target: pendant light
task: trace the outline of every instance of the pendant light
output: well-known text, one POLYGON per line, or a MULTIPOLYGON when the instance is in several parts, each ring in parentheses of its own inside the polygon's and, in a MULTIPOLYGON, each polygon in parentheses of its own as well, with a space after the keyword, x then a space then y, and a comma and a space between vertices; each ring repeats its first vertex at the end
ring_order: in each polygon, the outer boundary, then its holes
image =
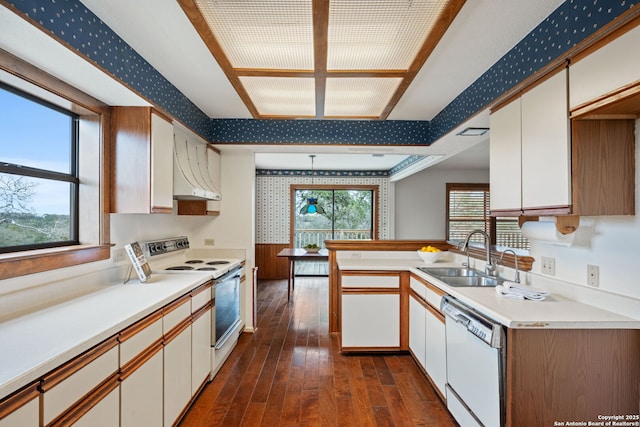
MULTIPOLYGON (((302 215, 325 214, 324 210, 321 206, 317 204, 317 199, 313 197, 309 197, 305 206, 303 206, 299 212, 302 215)), ((314 167, 314 159, 317 155, 308 155, 311 159, 311 166, 312 164, 311 173, 311 178, 312 176, 311 184, 313 187, 314 167)))

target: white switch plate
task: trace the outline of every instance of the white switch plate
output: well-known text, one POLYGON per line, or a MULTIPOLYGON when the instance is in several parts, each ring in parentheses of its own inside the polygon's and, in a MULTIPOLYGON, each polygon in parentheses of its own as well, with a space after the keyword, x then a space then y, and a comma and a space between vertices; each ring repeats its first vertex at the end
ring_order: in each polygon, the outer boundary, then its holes
POLYGON ((211 238, 207 238, 209 239, 204 239, 204 245, 207 246, 214 246, 215 242, 215 240, 211 238))
POLYGON ((555 258, 545 257, 541 257, 542 263, 542 273, 547 275, 554 276, 555 274, 555 258))
POLYGON ((598 287, 599 285, 599 266, 591 265, 587 265, 587 283, 591 286, 598 287))
POLYGON ((115 249, 113 252, 113 262, 116 263, 121 262, 126 260, 126 253, 124 248, 118 248, 120 249, 115 249))

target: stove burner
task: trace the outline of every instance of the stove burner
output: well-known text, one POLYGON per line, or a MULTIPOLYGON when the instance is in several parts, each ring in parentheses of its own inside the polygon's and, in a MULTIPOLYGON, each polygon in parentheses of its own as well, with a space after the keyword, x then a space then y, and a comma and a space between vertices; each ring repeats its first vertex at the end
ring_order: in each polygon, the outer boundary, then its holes
POLYGON ((175 266, 167 268, 165 269, 168 270, 193 270, 193 267, 189 266, 181 265, 183 266, 175 266))
POLYGON ((229 262, 230 261, 218 260, 217 261, 213 261, 207 262, 207 265, 219 265, 228 264, 229 262))
POLYGON ((197 264, 205 262, 203 260, 193 259, 192 260, 188 260, 184 262, 187 264, 197 264))
POLYGON ((214 267, 201 267, 196 270, 210 271, 214 271, 218 269, 214 267))

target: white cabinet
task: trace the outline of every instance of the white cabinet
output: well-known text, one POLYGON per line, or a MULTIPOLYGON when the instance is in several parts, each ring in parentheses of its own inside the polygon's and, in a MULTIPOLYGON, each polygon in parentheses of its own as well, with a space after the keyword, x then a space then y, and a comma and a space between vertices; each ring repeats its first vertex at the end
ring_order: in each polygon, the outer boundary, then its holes
POLYGON ((164 310, 163 322, 164 340, 164 383, 163 387, 164 397, 164 426, 172 426, 179 419, 192 397, 191 374, 192 376, 191 350, 192 346, 191 341, 191 310, 190 295, 186 295, 168 306, 164 310))
POLYGON ((341 344, 343 351, 358 350, 388 350, 400 348, 400 277, 399 273, 361 274, 341 273, 341 302, 342 306, 341 317, 342 321, 341 344))
MULTIPOLYGON (((118 348, 116 337, 112 337, 104 342, 44 376, 42 382, 41 414, 44 425, 49 425, 68 411, 73 412, 78 408, 86 407, 83 403, 89 401, 93 407, 100 399, 92 396, 90 392, 99 386, 108 383, 116 386, 119 369, 118 348)), ((114 412, 119 416, 119 408, 115 408, 114 412)))
POLYGON ((0 427, 12 427, 16 426, 25 427, 39 427, 39 394, 37 383, 29 386, 0 401, 0 427))
MULTIPOLYGON (((221 157, 220 152, 212 147, 208 147, 207 153, 209 173, 214 187, 218 192, 222 193, 221 184, 221 157)), ((206 203, 208 215, 216 215, 220 213, 221 207, 221 201, 217 200, 218 201, 207 201, 206 203)))
POLYGON ((400 344, 400 295, 388 294, 343 294, 342 299, 342 348, 357 348, 370 349, 397 348, 400 344))
POLYGON ((417 363, 424 369, 426 369, 426 364, 425 360, 426 356, 426 309, 415 296, 410 295, 409 300, 409 348, 417 363))
POLYGON ((445 397, 446 373, 446 350, 444 317, 438 308, 444 292, 424 280, 412 276, 410 280, 409 311, 409 347, 415 360, 425 371, 433 384, 438 390, 441 396, 445 397))
POLYGON ((445 330, 445 325, 443 316, 432 308, 429 307, 425 309, 425 319, 426 323, 425 328, 426 333, 425 346, 425 368, 432 381, 439 390, 442 396, 445 394, 446 377, 446 353, 445 330))
POLYGON ((522 209, 533 209, 549 207, 571 206, 571 148, 568 111, 567 71, 563 70, 522 95, 522 209))
MULTIPOLYGON (((101 398, 98 403, 81 416, 77 421, 73 421, 73 427, 112 427, 120 425, 120 415, 119 408, 120 404, 119 391, 117 387, 101 398)), ((70 425, 66 421, 59 424, 61 426, 66 426, 70 425)))
POLYGON ((120 352, 121 374, 120 399, 121 403, 121 427, 135 427, 140 426, 159 427, 163 426, 163 377, 162 312, 157 312, 131 326, 120 333, 120 352))
POLYGON ((490 165, 491 211, 508 211, 512 213, 545 209, 560 209, 569 210, 571 203, 571 146, 568 114, 567 71, 563 70, 538 85, 491 115, 490 165))
POLYGON ((111 208, 112 213, 171 213, 173 209, 173 126, 170 121, 149 107, 112 107, 111 112, 112 155, 111 208))
POLYGON ((192 388, 192 395, 195 395, 208 380, 211 372, 211 354, 212 350, 211 346, 212 306, 212 291, 211 284, 208 283, 192 291, 191 307, 192 313, 192 376, 191 380, 192 388))
POLYGON ((571 110, 623 88, 640 80, 640 54, 638 50, 629 47, 640 45, 640 26, 633 29, 585 57, 570 65, 569 71, 570 75, 569 93, 571 110))

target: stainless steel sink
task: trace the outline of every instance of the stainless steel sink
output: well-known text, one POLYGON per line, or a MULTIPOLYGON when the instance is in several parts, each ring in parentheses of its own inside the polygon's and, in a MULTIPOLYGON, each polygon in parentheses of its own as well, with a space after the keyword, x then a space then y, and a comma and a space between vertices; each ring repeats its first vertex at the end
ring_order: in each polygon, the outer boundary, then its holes
POLYGON ((428 274, 439 277, 448 277, 471 276, 480 276, 483 274, 476 270, 460 267, 443 267, 437 268, 419 267, 419 269, 428 274))
POLYGON ((496 286, 502 283, 504 279, 496 277, 488 276, 482 272, 477 270, 460 267, 419 267, 420 270, 428 274, 436 277, 448 285, 454 287, 491 287, 496 286))
POLYGON ((502 283, 504 281, 498 278, 485 276, 460 276, 456 277, 440 277, 440 279, 448 285, 454 287, 494 287, 502 283))

